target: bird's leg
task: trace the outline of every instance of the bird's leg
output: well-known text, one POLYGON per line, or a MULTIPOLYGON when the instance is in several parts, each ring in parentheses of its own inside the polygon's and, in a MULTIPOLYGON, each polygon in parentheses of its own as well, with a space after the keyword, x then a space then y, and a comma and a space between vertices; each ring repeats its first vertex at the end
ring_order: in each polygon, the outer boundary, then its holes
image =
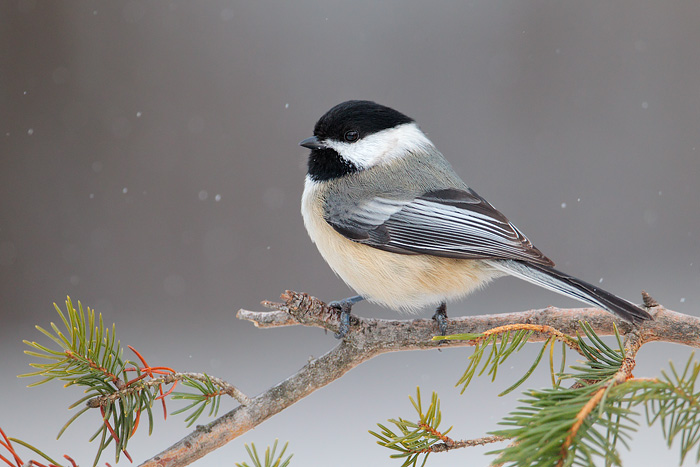
POLYGON ((446 335, 447 327, 447 322, 446 303, 442 302, 438 307, 432 317, 432 319, 436 321, 438 325, 440 332, 442 336, 446 335))
POLYGON ((364 297, 357 295, 345 299, 328 303, 329 306, 340 310, 340 321, 339 332, 334 335, 338 339, 343 339, 349 330, 351 309, 354 304, 365 299, 364 297))

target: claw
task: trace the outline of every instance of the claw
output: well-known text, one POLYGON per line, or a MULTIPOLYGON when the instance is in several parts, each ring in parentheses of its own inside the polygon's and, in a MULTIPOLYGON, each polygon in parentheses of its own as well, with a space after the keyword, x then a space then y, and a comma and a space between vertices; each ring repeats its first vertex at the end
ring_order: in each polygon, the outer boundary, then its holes
POLYGON ((438 325, 441 335, 445 337, 447 330, 447 322, 446 303, 444 302, 439 305, 431 319, 436 321, 438 325))
POLYGON ((353 305, 358 302, 364 299, 362 296, 359 295, 351 297, 345 299, 328 303, 328 306, 338 309, 340 312, 340 319, 339 332, 334 335, 337 339, 343 339, 348 332, 350 324, 350 313, 353 305))

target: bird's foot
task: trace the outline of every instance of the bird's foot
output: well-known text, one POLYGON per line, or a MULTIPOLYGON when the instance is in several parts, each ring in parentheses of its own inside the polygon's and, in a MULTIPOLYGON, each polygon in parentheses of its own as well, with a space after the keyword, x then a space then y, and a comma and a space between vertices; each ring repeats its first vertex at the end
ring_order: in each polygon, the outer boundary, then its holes
POLYGON ((446 303, 444 302, 439 305, 431 319, 436 320, 440 333, 440 335, 445 336, 447 331, 447 322, 446 303))
POLYGON ((339 332, 334 335, 337 339, 343 339, 349 330, 350 322, 350 313, 353 305, 358 302, 364 299, 362 296, 358 295, 341 300, 329 302, 328 306, 340 310, 340 319, 339 332))

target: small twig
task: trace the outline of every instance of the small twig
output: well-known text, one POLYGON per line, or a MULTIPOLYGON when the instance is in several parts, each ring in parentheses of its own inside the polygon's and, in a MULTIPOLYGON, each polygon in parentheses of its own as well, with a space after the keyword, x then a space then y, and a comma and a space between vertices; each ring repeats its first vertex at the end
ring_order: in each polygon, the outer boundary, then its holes
POLYGON ((511 331, 526 330, 555 337, 555 339, 565 343, 570 348, 582 355, 582 351, 577 340, 553 327, 548 325, 522 324, 508 324, 510 325, 500 326, 486 331, 483 338, 479 338, 479 340, 483 340, 489 336, 495 334, 499 334, 511 331))
POLYGON ((86 403, 87 407, 96 408, 103 407, 130 394, 137 392, 145 388, 150 387, 170 384, 187 379, 191 379, 203 382, 210 381, 220 388, 222 394, 226 394, 234 398, 243 405, 250 405, 251 399, 237 388, 229 383, 219 378, 198 373, 177 372, 145 381, 143 380, 131 385, 122 388, 110 394, 96 397, 89 399, 86 403))
POLYGON ((510 438, 498 436, 488 436, 485 437, 469 440, 452 441, 451 443, 438 443, 431 446, 426 452, 436 453, 439 452, 446 452, 454 449, 478 446, 504 441, 510 438))
POLYGON ((435 444, 419 452, 422 453, 446 452, 450 450, 488 444, 495 442, 500 442, 509 438, 498 436, 493 436, 483 437, 471 440, 464 440, 456 441, 438 430, 425 423, 420 423, 419 426, 425 431, 440 439, 443 442, 435 444))

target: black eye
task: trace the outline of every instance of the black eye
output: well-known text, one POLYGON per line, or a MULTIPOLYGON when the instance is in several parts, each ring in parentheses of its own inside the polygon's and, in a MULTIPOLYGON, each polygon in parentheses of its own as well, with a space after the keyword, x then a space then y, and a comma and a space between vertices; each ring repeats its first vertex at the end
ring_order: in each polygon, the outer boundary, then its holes
POLYGON ((358 140, 359 136, 359 132, 355 130, 350 130, 346 132, 345 131, 344 137, 345 141, 350 142, 354 142, 358 140))

